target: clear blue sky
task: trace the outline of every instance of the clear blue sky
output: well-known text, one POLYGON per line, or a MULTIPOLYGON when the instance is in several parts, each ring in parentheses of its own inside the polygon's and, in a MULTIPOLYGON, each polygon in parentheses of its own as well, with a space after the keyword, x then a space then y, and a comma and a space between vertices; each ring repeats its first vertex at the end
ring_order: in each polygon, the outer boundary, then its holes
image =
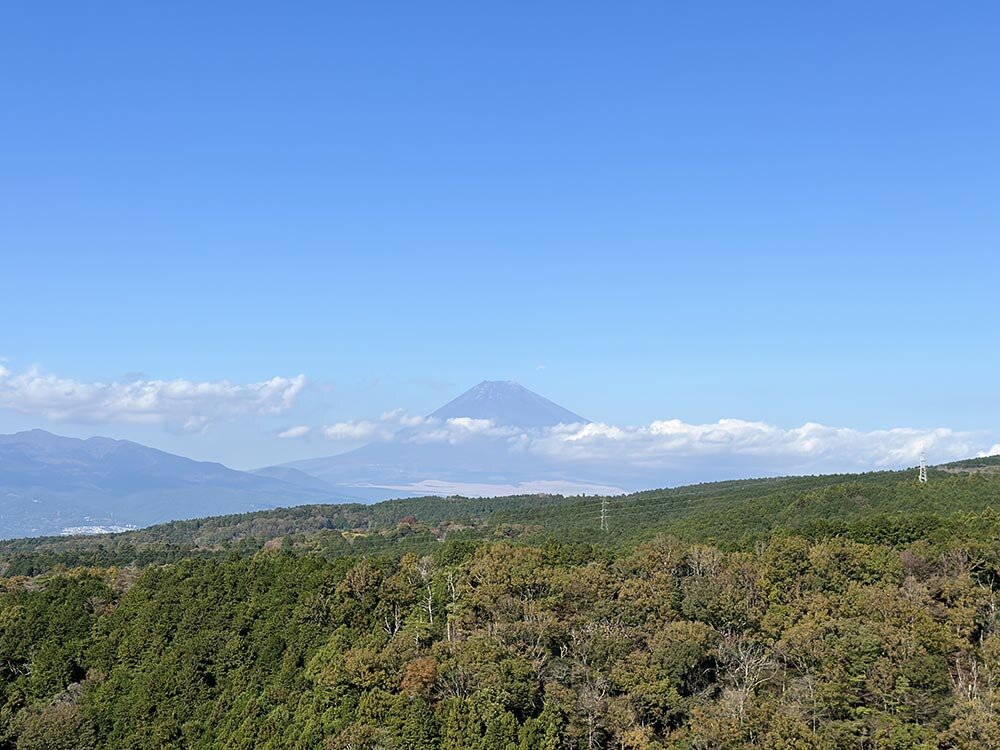
POLYGON ((115 434, 243 467, 329 451, 329 445, 274 440, 279 427, 361 418, 396 406, 424 414, 481 379, 513 378, 581 414, 616 424, 675 417, 698 423, 734 416, 790 427, 811 420, 866 429, 906 425, 992 431, 1000 420, 998 302, 1000 275, 1000 8, 996 3, 403 3, 12 2, 0 10, 0 352, 12 372, 29 367, 84 382, 147 377, 245 383, 304 373, 311 384, 292 413, 251 426, 235 421, 190 436, 125 425, 52 424, 35 415, 0 409, 0 433, 35 425, 70 434, 115 434))

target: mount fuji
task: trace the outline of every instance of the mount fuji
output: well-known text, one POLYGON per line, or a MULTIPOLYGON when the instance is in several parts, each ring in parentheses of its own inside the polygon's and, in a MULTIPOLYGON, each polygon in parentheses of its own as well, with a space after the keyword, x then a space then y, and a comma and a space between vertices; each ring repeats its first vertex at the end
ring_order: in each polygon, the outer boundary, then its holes
POLYGON ((499 425, 532 428, 550 427, 560 424, 585 423, 589 421, 512 381, 483 381, 432 413, 429 417, 444 420, 455 418, 487 419, 499 425))
POLYGON ((258 471, 274 477, 278 471, 295 470, 328 483, 342 493, 377 500, 393 497, 438 494, 485 496, 549 492, 567 494, 594 493, 616 494, 625 490, 615 485, 580 473, 580 469, 522 449, 523 436, 562 425, 585 424, 588 420, 512 381, 483 381, 427 416, 420 426, 403 428, 391 436, 338 455, 296 461, 258 471))

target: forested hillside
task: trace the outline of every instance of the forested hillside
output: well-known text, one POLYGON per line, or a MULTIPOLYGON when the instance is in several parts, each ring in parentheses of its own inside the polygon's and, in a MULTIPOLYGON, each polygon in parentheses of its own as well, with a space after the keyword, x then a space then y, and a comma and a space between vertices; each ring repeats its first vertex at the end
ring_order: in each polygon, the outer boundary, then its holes
POLYGON ((132 532, 110 535, 0 540, 0 574, 38 575, 55 567, 148 565, 175 562, 186 557, 223 558, 234 551, 244 556, 274 545, 327 559, 362 554, 432 553, 445 539, 483 542, 501 538, 521 544, 540 544, 551 538, 624 549, 663 533, 731 549, 748 549, 778 529, 791 530, 810 539, 844 533, 866 541, 884 541, 895 544, 929 535, 949 536, 954 526, 969 523, 968 514, 1000 507, 1000 476, 979 469, 992 465, 989 458, 932 469, 930 485, 917 484, 914 471, 778 478, 710 483, 613 497, 541 495, 496 498, 430 497, 401 499, 373 504, 310 505, 167 523, 132 532), (600 529, 602 506, 607 510, 608 531, 600 529))
POLYGON ((598 528, 602 498, 419 499, 364 506, 316 506, 170 524, 110 538, 5 541, 0 551, 7 575, 0 579, 0 749, 230 748, 515 750, 599 748, 897 750, 1000 748, 1000 628, 1000 512, 1000 480, 987 472, 941 470, 920 486, 911 473, 774 479, 704 485, 607 499, 609 531, 598 528))

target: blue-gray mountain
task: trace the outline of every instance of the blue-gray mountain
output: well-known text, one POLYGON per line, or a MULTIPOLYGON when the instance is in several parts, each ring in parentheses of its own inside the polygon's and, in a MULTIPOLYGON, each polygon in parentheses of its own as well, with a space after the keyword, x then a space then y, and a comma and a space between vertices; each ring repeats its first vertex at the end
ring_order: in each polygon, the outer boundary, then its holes
POLYGON ((233 470, 217 463, 195 461, 128 441, 97 437, 85 440, 61 437, 38 429, 0 437, 0 538, 57 534, 70 527, 144 526, 167 520, 245 511, 308 502, 351 500, 319 480, 308 476, 295 483, 295 475, 271 477, 233 470))
POLYGON ((547 492, 568 494, 591 493, 618 493, 624 487, 606 467, 581 467, 521 449, 519 436, 563 424, 581 424, 589 421, 512 381, 484 381, 427 416, 426 424, 399 430, 391 438, 379 440, 342 454, 292 462, 275 468, 292 468, 321 479, 349 494, 365 493, 365 497, 372 500, 432 494, 495 495, 547 492), (441 434, 441 428, 464 417, 481 423, 455 426, 451 434, 441 434))
POLYGON ((513 382, 484 381, 427 416, 421 426, 403 428, 389 438, 337 455, 263 468, 253 472, 236 471, 216 463, 195 461, 128 441, 97 437, 84 440, 57 436, 39 429, 0 437, 0 537, 57 534, 73 527, 144 526, 169 520, 241 512, 302 503, 363 501, 434 494, 496 495, 542 493, 614 493, 651 484, 612 467, 563 463, 519 447, 519 437, 561 424, 584 424, 588 420, 513 382), (430 439, 436 428, 468 429, 459 439, 430 439))
POLYGON ((483 381, 429 415, 433 419, 445 420, 463 417, 490 420, 495 424, 503 426, 514 426, 527 429, 549 427, 561 424, 585 423, 589 421, 549 400, 512 381, 483 381))

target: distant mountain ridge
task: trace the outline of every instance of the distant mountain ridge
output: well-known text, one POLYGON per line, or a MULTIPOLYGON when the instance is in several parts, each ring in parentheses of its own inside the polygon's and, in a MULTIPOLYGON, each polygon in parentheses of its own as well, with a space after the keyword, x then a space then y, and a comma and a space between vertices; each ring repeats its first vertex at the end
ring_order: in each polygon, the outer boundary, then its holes
MULTIPOLYGON (((475 436, 457 445, 422 443, 404 428, 395 440, 372 443, 345 454, 262 468, 252 472, 237 471, 216 463, 193 460, 125 440, 97 437, 82 439, 63 437, 39 429, 0 436, 0 538, 52 534, 73 527, 143 526, 173 520, 319 502, 364 502, 432 494, 517 494, 525 492, 617 492, 619 488, 584 479, 556 468, 537 456, 509 451, 505 441, 489 435, 475 436)), ((443 424, 456 419, 488 420, 491 425, 531 430, 588 420, 511 381, 484 381, 433 412, 427 419, 443 424)))
POLYGON ((353 500, 314 478, 305 476, 299 485, 294 476, 272 477, 234 470, 217 463, 197 461, 132 442, 101 437, 82 439, 63 437, 38 429, 0 436, 0 537, 58 533, 67 527, 101 525, 147 525, 173 519, 196 517, 207 513, 240 512, 329 499, 348 501, 353 500))

